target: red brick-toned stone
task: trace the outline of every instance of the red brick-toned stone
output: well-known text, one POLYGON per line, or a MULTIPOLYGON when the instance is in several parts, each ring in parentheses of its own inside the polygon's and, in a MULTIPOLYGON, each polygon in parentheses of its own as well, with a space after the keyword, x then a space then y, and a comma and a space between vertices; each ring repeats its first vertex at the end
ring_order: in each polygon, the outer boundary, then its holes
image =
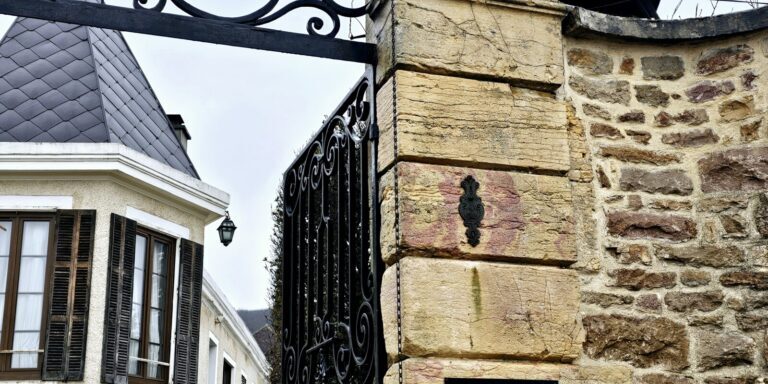
POLYGON ((635 65, 635 61, 633 58, 629 57, 623 57, 621 64, 620 62, 619 72, 620 74, 631 75, 634 73, 635 65))
POLYGON ((662 143, 671 145, 678 148, 697 147, 705 145, 718 143, 720 139, 718 135, 711 129, 706 129, 702 130, 696 130, 684 132, 664 134, 661 139, 662 143))
POLYGON ((699 83, 687 89, 685 93, 691 103, 701 103, 710 101, 720 96, 730 94, 736 89, 732 81, 728 80, 720 82, 715 82, 707 80, 699 83))
POLYGON ((696 73, 700 75, 709 75, 725 71, 735 67, 743 63, 747 63, 753 61, 754 51, 750 46, 743 44, 733 46, 724 48, 715 48, 708 50, 702 54, 696 64, 696 73))
POLYGON ((725 273, 720 277, 720 281, 723 286, 730 287, 736 287, 740 286, 760 290, 768 290, 768 272, 756 271, 734 271, 725 273))
POLYGON ((698 166, 701 178, 702 191, 706 193, 725 191, 758 191, 768 189, 768 147, 755 147, 730 150, 712 154, 700 160, 698 166))
POLYGON ((695 222, 688 218, 680 216, 618 211, 607 214, 608 223, 607 224, 609 233, 614 236, 618 236, 635 239, 646 238, 655 238, 680 241, 690 240, 696 236, 697 231, 695 222))
POLYGON ((626 129, 626 135, 639 144, 648 145, 652 137, 651 133, 644 131, 632 130, 626 129))
POLYGON ((620 188, 624 191, 640 191, 650 193, 684 195, 690 195, 693 191, 693 185, 692 181, 683 170, 646 171, 644 169, 630 168, 622 170, 620 182, 620 188))
POLYGON ((624 136, 619 129, 604 123, 592 123, 590 126, 590 136, 597 138, 606 138, 615 140, 624 138, 624 136))
POLYGON ((680 158, 678 154, 652 151, 622 146, 617 146, 613 147, 601 147, 600 154, 605 157, 615 158, 615 159, 631 163, 658 165, 666 165, 680 162, 680 158))
POLYGON ((619 115, 617 119, 619 122, 630 123, 641 123, 639 124, 645 123, 645 113, 639 110, 632 110, 632 111, 619 115))
POLYGON ((673 371, 680 371, 688 367, 689 341, 685 326, 666 318, 656 317, 631 317, 618 315, 585 316, 583 323, 586 334, 586 340, 584 344, 584 351, 591 358, 612 361, 624 361, 641 368, 646 368, 659 365, 673 371))
POLYGON ((611 272, 615 277, 615 286, 632 290, 663 288, 671 288, 675 286, 677 277, 676 273, 672 272, 653 272, 642 269, 621 269, 611 272))

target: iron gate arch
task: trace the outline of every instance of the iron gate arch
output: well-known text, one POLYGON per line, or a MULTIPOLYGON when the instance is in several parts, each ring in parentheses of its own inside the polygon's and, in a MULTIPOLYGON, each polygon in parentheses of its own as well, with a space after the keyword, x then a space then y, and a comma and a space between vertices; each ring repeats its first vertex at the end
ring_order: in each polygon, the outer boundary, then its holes
POLYGON ((285 384, 332 383, 382 383, 384 350, 378 297, 383 267, 378 251, 377 127, 375 117, 375 91, 373 69, 370 65, 367 71, 284 174, 283 271, 283 288, 282 375, 285 384))

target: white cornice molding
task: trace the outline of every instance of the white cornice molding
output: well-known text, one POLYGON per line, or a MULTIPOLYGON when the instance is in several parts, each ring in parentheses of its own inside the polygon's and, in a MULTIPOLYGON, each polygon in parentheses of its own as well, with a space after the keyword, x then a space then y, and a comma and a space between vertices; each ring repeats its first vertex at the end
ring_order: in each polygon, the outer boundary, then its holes
POLYGON ((120 174, 164 192, 209 212, 209 222, 223 215, 229 204, 228 194, 187 174, 120 144, 112 143, 0 143, 0 172, 28 173, 43 172, 96 172, 120 174))
POLYGON ((203 288, 203 295, 215 306, 217 311, 224 317, 224 321, 233 332, 235 337, 244 345, 255 359, 265 382, 267 381, 269 372, 269 366, 267 362, 266 357, 251 333, 237 312, 231 305, 226 297, 210 276, 207 271, 204 271, 203 288))

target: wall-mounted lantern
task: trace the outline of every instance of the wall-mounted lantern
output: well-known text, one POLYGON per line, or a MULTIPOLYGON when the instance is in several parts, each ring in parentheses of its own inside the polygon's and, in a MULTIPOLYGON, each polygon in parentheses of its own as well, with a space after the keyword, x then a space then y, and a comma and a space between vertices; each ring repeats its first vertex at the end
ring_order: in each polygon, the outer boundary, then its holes
POLYGON ((234 223, 231 219, 228 211, 226 211, 226 216, 225 218, 217 229, 219 233, 221 243, 225 246, 228 246, 232 241, 234 233, 237 228, 234 223))

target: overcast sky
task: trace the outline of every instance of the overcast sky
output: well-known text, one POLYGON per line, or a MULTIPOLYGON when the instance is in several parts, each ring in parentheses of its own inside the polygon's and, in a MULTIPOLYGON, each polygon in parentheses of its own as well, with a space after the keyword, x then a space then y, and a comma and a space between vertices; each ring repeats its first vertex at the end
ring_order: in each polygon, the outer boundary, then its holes
MULTIPOLYGON (((230 193, 232 218, 238 227, 233 243, 225 248, 219 243, 216 229, 218 222, 211 224, 206 231, 206 253, 205 266, 236 308, 251 309, 268 307, 267 291, 269 278, 262 260, 269 255, 269 238, 272 226, 270 211, 282 173, 294 158, 296 153, 362 74, 365 66, 350 63, 207 44, 127 33, 126 38, 167 113, 182 114, 192 137, 189 147, 190 155, 203 181, 230 193)), ((251 12, 266 1, 262 0, 196 0, 191 3, 209 12, 232 16, 251 12)), ((683 0, 674 17, 694 17, 697 3, 704 16, 712 13, 710 0, 683 0)), ((300 10, 275 27, 300 31, 304 28, 308 13, 300 10)), ((670 18, 680 0, 662 0, 659 13, 662 18, 670 18)), ((749 6, 722 2, 716 8, 717 13, 743 9, 749 6)), ((0 30, 6 31, 14 18, 0 15, 0 30)), ((107 0, 109 4, 130 6, 131 0, 107 0)))

